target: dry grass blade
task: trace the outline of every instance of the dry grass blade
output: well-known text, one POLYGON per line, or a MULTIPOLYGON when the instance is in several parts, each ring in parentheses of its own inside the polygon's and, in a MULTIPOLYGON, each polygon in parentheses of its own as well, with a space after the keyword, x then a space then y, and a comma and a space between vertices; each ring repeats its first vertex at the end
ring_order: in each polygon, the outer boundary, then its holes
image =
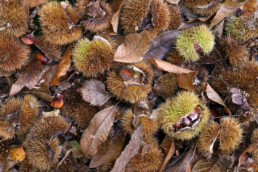
POLYGON ((243 5, 245 0, 228 0, 222 4, 220 8, 217 12, 215 16, 211 21, 211 23, 210 28, 212 28, 220 22, 225 18, 229 16, 231 14, 242 5, 243 5))
POLYGON ((125 148, 118 159, 117 159, 111 172, 122 172, 124 169, 126 165, 130 160, 133 157, 137 154, 140 149, 141 145, 141 144, 142 126, 140 125, 134 132, 131 137, 131 139, 129 143, 125 148))
POLYGON ((125 40, 117 49, 114 56, 114 61, 125 63, 134 63, 140 61, 148 50, 149 48, 150 40, 148 35, 144 30, 142 33, 138 33, 130 34, 125 37, 125 40))
POLYGON ((109 107, 104 109, 96 114, 95 115, 91 121, 89 125, 84 131, 81 138, 80 143, 80 148, 84 155, 86 156, 90 156, 95 155, 98 151, 98 146, 107 140, 109 133, 110 130, 113 125, 115 117, 115 111, 117 110, 117 106, 111 106, 109 107))
POLYGON ((231 115, 231 112, 230 111, 227 107, 222 99, 216 91, 208 84, 207 83, 206 91, 207 97, 211 100, 223 106, 226 112, 231 115))

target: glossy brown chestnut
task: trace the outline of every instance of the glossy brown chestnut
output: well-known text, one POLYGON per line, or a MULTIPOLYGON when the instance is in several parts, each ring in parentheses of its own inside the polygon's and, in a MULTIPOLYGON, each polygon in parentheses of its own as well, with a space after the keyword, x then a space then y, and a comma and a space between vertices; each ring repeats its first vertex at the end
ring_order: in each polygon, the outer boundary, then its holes
POLYGON ((25 44, 30 45, 34 44, 35 40, 35 38, 32 32, 31 34, 25 35, 21 37, 21 39, 25 44))
POLYGON ((62 95, 58 93, 55 97, 51 103, 51 107, 57 108, 61 108, 64 104, 64 99, 62 95))
POLYGON ((181 128, 182 127, 182 123, 180 121, 176 122, 173 126, 173 128, 177 129, 176 130, 181 128))
POLYGON ((132 73, 128 70, 126 69, 122 69, 121 71, 120 69, 119 75, 122 79, 123 81, 127 81, 132 79, 133 77, 132 73))
POLYGON ((191 126, 192 122, 188 117, 184 117, 182 120, 182 121, 183 126, 187 127, 185 126, 191 126))
POLYGON ((42 53, 38 53, 37 55, 37 59, 43 64, 47 64, 51 62, 51 60, 45 57, 42 53))
POLYGON ((188 118, 192 119, 190 120, 193 121, 194 121, 198 119, 199 117, 199 113, 195 111, 191 111, 189 115, 188 114, 188 118))

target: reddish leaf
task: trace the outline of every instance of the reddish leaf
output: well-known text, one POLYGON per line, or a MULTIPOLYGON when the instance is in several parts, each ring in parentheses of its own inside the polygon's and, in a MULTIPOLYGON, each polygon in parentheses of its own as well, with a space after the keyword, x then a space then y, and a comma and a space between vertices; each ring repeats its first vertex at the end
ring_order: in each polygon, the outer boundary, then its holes
POLYGON ((58 68, 51 82, 50 81, 50 86, 58 85, 60 83, 59 79, 64 76, 65 76, 71 65, 71 51, 72 47, 71 45, 66 49, 65 53, 60 61, 58 65, 58 68))
POLYGON ((165 168, 168 162, 171 158, 175 152, 175 142, 176 141, 172 140, 170 148, 166 157, 163 163, 161 168, 160 168, 159 172, 162 172, 165 168))

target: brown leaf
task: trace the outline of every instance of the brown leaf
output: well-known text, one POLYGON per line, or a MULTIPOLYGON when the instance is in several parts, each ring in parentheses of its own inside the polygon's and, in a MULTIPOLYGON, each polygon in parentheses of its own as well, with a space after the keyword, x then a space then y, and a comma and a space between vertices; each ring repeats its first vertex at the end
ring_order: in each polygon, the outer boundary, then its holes
POLYGON ((177 74, 177 78, 178 86, 181 88, 188 90, 194 90, 193 80, 197 73, 198 72, 194 71, 190 73, 187 73, 177 74))
POLYGON ((245 154, 250 151, 253 150, 257 149, 256 150, 258 149, 258 142, 256 142, 252 144, 247 147, 242 153, 239 158, 239 161, 238 166, 239 168, 242 164, 242 160, 245 154))
POLYGON ((177 79, 179 87, 182 88, 189 90, 194 90, 193 79, 197 73, 198 72, 194 71, 180 67, 164 61, 152 58, 149 59, 149 60, 153 65, 161 70, 163 70, 172 73, 177 74, 177 79))
POLYGON ((122 172, 124 169, 126 165, 130 160, 133 157, 137 154, 141 147, 141 142, 142 128, 141 124, 134 132, 131 137, 131 139, 130 141, 123 151, 120 156, 116 161, 112 170, 110 171, 113 172, 122 172))
POLYGON ((60 83, 59 79, 64 76, 65 76, 71 65, 71 52, 72 46, 70 45, 66 50, 63 56, 58 65, 58 68, 53 78, 52 79, 51 83, 50 81, 50 86, 58 85, 60 83))
POLYGON ((178 4, 180 0, 164 0, 172 4, 178 5, 178 4))
POLYGON ((114 13, 113 14, 111 22, 112 27, 114 32, 117 33, 118 29, 119 19, 123 4, 124 4, 124 0, 114 0, 111 2, 111 6, 114 13))
POLYGON ((163 150, 165 154, 166 155, 167 155, 170 149, 172 142, 174 142, 174 140, 168 136, 166 135, 161 144, 162 145, 160 145, 163 150))
POLYGON ((34 88, 35 86, 41 78, 44 73, 49 69, 49 66, 45 66, 43 67, 41 63, 37 60, 35 60, 31 62, 26 66, 25 66, 18 79, 12 86, 10 90, 10 91, 9 95, 12 96, 16 94, 24 87, 26 87, 30 89, 34 88))
POLYGON ((80 148, 85 156, 90 156, 95 155, 98 151, 98 146, 104 142, 105 142, 108 137, 109 132, 111 128, 113 125, 115 117, 116 106, 111 106, 109 107, 104 109, 96 114, 95 115, 91 121, 89 125, 84 131, 81 138, 80 143, 80 148))
POLYGON ((162 172, 165 168, 168 162, 171 158, 175 152, 175 142, 176 141, 172 140, 170 148, 166 157, 163 163, 161 168, 160 168, 159 172, 162 172))
POLYGON ((25 152, 23 147, 18 147, 14 148, 11 148, 10 151, 10 156, 11 158, 15 163, 23 161, 25 158, 25 152))
POLYGON ((23 4, 25 4, 31 8, 41 5, 45 3, 49 2, 49 0, 23 0, 23 4))
POLYGON ((258 8, 258 1, 256 0, 248 0, 244 5, 243 9, 245 10, 243 11, 246 11, 250 13, 254 13, 258 8))
POLYGON ((207 97, 211 100, 223 106, 225 111, 229 114, 231 115, 231 113, 229 109, 228 109, 224 103, 224 101, 222 99, 214 89, 208 84, 207 83, 206 91, 207 97))
POLYGON ((86 81, 83 86, 81 90, 81 92, 83 99, 84 100, 92 105, 97 106, 101 106, 105 104, 111 97, 111 96, 105 89, 105 85, 104 83, 100 81, 95 79, 91 79, 91 80, 86 81))
POLYGON ((194 166, 192 170, 192 172, 200 172, 198 171, 207 172, 218 172, 227 171, 230 166, 231 162, 232 162, 230 158, 230 157, 228 158, 212 159, 208 161, 207 159, 202 159, 197 162, 194 166))
POLYGON ((220 22, 225 18, 227 17, 234 12, 242 5, 243 5, 245 0, 226 0, 221 6, 219 10, 217 12, 215 16, 211 21, 210 29, 211 28, 212 28, 220 22))
POLYGON ((172 166, 164 170, 166 172, 171 172, 173 171, 178 172, 182 172, 186 171, 187 168, 189 168, 188 165, 189 162, 190 166, 194 166, 192 165, 195 164, 199 159, 199 157, 197 153, 194 154, 195 150, 194 146, 191 146, 190 150, 184 155, 183 160, 182 158, 179 162, 172 166))
POLYGON ((120 132, 119 131, 119 135, 114 137, 111 136, 106 143, 103 143, 108 146, 106 146, 106 150, 103 152, 98 152, 98 154, 93 156, 93 157, 91 160, 89 167, 91 168, 95 168, 105 163, 110 162, 115 162, 115 161, 119 156, 123 148, 126 136, 124 133, 120 132))
POLYGON ((149 58, 162 59, 169 51, 174 44, 174 39, 175 41, 176 37, 180 31, 167 31, 160 34, 150 43, 150 47, 148 51, 144 56, 144 58, 149 58))
POLYGON ((148 51, 149 47, 150 40, 148 35, 147 32, 143 31, 144 32, 138 33, 130 34, 125 37, 125 41, 118 47, 114 55, 114 61, 125 63, 134 63, 139 61, 143 59, 144 54, 148 51))

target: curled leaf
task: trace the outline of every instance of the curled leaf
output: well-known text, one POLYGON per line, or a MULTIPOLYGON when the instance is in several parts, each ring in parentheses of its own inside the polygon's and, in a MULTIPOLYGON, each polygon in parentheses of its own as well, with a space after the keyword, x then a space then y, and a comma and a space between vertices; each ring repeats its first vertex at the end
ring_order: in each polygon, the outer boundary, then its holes
POLYGON ((19 161, 20 162, 24 160, 25 158, 25 152, 23 148, 24 147, 16 147, 18 148, 14 148, 10 149, 10 156, 12 160, 16 163, 19 161))
POLYGON ((90 156, 95 155, 98 151, 98 149, 99 145, 106 141, 108 137, 109 133, 110 130, 113 125, 117 108, 116 106, 111 106, 109 107, 104 109, 96 114, 95 115, 91 121, 89 125, 84 131, 81 138, 80 143, 80 148, 84 155, 86 156, 90 156))
POLYGON ((144 32, 138 33, 130 34, 126 36, 124 41, 117 49, 114 55, 114 61, 125 63, 134 63, 142 60, 144 55, 148 51, 149 47, 150 40, 148 35, 147 32, 143 31, 144 32))
POLYGON ((222 99, 214 89, 208 84, 207 83, 206 91, 207 97, 211 100, 223 106, 225 111, 229 114, 231 114, 230 110, 229 110, 222 99))

